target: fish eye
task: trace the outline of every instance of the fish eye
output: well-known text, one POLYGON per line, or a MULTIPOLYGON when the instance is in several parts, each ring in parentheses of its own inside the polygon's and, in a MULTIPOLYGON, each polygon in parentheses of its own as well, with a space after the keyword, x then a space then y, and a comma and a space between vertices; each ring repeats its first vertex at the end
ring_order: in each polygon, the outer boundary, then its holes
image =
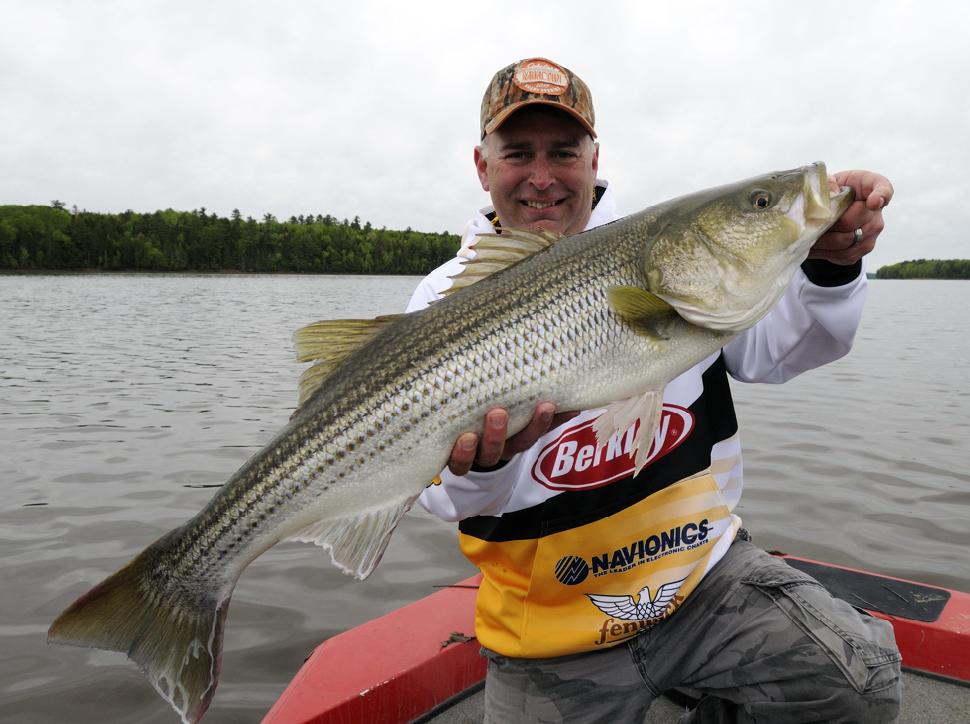
POLYGON ((756 189, 751 193, 750 202, 755 208, 764 209, 769 207, 772 205, 773 201, 771 193, 762 189, 756 189))

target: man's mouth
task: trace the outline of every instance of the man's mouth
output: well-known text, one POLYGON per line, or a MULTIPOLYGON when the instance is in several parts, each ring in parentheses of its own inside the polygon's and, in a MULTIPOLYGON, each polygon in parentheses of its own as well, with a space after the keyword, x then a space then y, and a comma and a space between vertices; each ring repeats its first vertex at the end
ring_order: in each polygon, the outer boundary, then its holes
POLYGON ((531 208, 538 209, 544 209, 552 207, 557 205, 561 203, 561 200, 557 201, 540 201, 524 200, 519 202, 531 208))

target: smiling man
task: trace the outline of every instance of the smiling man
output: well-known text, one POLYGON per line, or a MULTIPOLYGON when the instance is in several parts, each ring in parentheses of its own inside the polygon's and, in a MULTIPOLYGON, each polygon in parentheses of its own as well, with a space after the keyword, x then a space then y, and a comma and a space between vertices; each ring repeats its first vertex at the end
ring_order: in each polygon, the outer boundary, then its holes
POLYGON ((490 193, 497 218, 507 227, 550 231, 565 235, 577 234, 584 229, 592 211, 599 150, 588 131, 569 116, 549 106, 535 105, 512 116, 501 126, 485 137, 474 153, 475 163, 483 189, 490 193))
MULTIPOLYGON (((636 472, 629 454, 633 428, 598 447, 591 428, 603 409, 556 414, 552 401, 539 403, 530 425, 506 441, 508 412, 498 407, 487 412, 481 436, 470 430, 457 439, 448 467, 419 500, 428 511, 458 523, 460 548, 485 575, 476 601, 476 634, 489 661, 485 692, 486 722, 641 722, 653 699, 671 689, 687 689, 700 701, 683 721, 892 722, 899 709, 899 658, 890 624, 863 615, 829 594, 814 580, 754 546, 735 512, 742 490, 741 445, 728 377, 748 382, 781 382, 848 353, 861 316, 866 286, 861 260, 883 229, 882 209, 893 196, 889 180, 868 170, 837 173, 829 184, 853 186, 857 200, 815 245, 778 304, 764 319, 665 387, 660 435, 643 469, 636 472)), ((488 86, 481 106, 481 141, 473 153, 478 176, 492 203, 469 221, 458 256, 432 272, 416 289, 408 310, 420 309, 440 297, 467 258, 474 258, 477 236, 515 228, 571 235, 618 219, 610 185, 597 178, 599 163, 592 98, 586 84, 565 67, 543 58, 530 58, 500 69, 488 86)))
POLYGON ((595 142, 594 115, 590 91, 583 82, 566 69, 539 57, 513 64, 498 72, 484 95, 481 110, 482 142, 474 150, 474 160, 482 188, 491 195, 495 217, 508 228, 546 230, 568 235, 583 231, 598 200, 595 196, 599 148, 595 142))

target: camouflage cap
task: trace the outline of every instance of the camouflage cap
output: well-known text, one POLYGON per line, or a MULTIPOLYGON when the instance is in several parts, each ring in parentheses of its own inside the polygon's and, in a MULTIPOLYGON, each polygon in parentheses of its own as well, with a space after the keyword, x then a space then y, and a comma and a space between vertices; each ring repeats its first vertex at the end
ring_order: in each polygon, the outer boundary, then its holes
POLYGON ((481 130, 482 138, 495 130, 516 111, 530 104, 543 104, 558 108, 575 118, 592 137, 596 137, 594 126, 595 119, 591 95, 588 87, 581 79, 566 68, 544 58, 530 58, 512 64, 498 71, 492 79, 484 95, 481 108, 481 130))

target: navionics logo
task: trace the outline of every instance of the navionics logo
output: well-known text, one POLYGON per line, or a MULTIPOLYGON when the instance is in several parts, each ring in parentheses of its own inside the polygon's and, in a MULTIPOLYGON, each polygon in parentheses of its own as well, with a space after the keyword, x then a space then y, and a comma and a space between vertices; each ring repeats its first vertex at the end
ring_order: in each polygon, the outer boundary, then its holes
POLYGON ((583 582, 591 574, 596 577, 608 574, 624 572, 640 565, 681 551, 693 549, 705 544, 712 529, 707 518, 696 523, 692 522, 636 540, 625 546, 593 556, 589 560, 575 555, 565 556, 558 561, 555 567, 555 575, 558 581, 565 585, 575 585, 583 582))
POLYGON ((568 585, 574 585, 580 583, 586 579, 589 573, 590 568, 586 561, 582 558, 578 556, 566 556, 559 560, 556 566, 555 571, 556 578, 562 583, 568 585))

